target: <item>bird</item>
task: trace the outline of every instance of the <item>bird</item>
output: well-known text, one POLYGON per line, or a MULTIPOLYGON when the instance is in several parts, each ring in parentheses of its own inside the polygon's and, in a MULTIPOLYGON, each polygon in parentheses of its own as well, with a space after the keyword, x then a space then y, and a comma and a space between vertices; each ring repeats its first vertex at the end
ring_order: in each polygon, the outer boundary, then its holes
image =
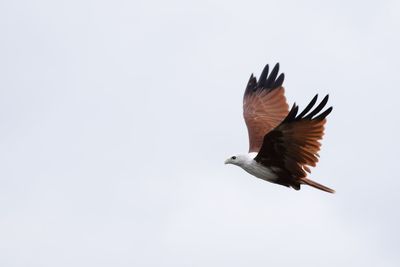
POLYGON ((315 167, 318 161, 320 148, 327 116, 331 113, 333 106, 324 110, 329 98, 327 94, 317 106, 318 94, 314 96, 307 106, 300 113, 298 104, 294 103, 290 110, 286 100, 283 84, 285 77, 284 73, 279 74, 279 63, 277 63, 269 74, 269 64, 264 67, 258 80, 252 73, 243 96, 243 115, 248 132, 249 142, 249 148, 248 153, 234 155, 228 158, 225 163, 239 166, 247 172, 256 177, 269 182, 295 189, 300 191, 301 185, 307 185, 329 193, 336 193, 333 189, 311 180, 308 176, 311 172, 310 167, 315 167))

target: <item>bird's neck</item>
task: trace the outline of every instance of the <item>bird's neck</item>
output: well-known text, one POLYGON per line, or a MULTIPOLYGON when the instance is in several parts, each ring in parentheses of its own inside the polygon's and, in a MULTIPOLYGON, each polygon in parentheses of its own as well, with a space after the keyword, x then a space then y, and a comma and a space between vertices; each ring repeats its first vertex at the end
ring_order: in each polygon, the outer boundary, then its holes
POLYGON ((249 158, 253 160, 257 155, 259 153, 255 152, 250 152, 247 154, 249 158))
POLYGON ((254 159, 257 154, 256 152, 251 152, 249 153, 240 155, 240 161, 236 164, 239 166, 245 169, 245 167, 252 164, 254 159))

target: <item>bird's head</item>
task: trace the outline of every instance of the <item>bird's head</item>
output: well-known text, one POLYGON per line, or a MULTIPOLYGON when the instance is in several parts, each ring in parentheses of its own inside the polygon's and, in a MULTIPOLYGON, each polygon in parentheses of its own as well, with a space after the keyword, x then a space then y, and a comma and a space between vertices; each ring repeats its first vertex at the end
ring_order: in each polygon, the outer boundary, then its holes
POLYGON ((240 155, 234 155, 230 157, 226 160, 225 159, 225 164, 232 164, 240 166, 244 164, 248 159, 248 157, 247 155, 243 155, 239 154, 240 155))

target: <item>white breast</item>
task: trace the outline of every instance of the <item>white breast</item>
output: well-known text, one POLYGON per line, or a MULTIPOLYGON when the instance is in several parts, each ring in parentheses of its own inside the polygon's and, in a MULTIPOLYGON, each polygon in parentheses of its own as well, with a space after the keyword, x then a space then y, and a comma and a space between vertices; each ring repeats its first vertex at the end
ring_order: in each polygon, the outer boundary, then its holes
POLYGON ((249 158, 241 167, 246 171, 251 174, 261 179, 269 181, 275 181, 278 177, 272 170, 256 162, 254 159, 257 154, 253 152, 248 154, 249 158))

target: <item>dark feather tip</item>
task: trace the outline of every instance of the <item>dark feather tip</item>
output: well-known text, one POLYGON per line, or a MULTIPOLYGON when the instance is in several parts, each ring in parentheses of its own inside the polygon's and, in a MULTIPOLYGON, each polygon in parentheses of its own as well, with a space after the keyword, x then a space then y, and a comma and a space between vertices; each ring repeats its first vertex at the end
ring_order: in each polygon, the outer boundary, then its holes
POLYGON ((329 95, 326 95, 319 105, 311 112, 304 118, 309 119, 311 119, 316 115, 324 108, 328 101, 329 97, 329 95))
POLYGON ((302 119, 304 115, 306 115, 312 108, 315 104, 318 98, 318 94, 316 94, 307 106, 301 113, 302 114, 299 114, 297 118, 300 119, 302 119))
POLYGON ((269 65, 267 64, 264 68, 259 79, 259 85, 260 87, 264 86, 265 82, 269 72, 269 65))

